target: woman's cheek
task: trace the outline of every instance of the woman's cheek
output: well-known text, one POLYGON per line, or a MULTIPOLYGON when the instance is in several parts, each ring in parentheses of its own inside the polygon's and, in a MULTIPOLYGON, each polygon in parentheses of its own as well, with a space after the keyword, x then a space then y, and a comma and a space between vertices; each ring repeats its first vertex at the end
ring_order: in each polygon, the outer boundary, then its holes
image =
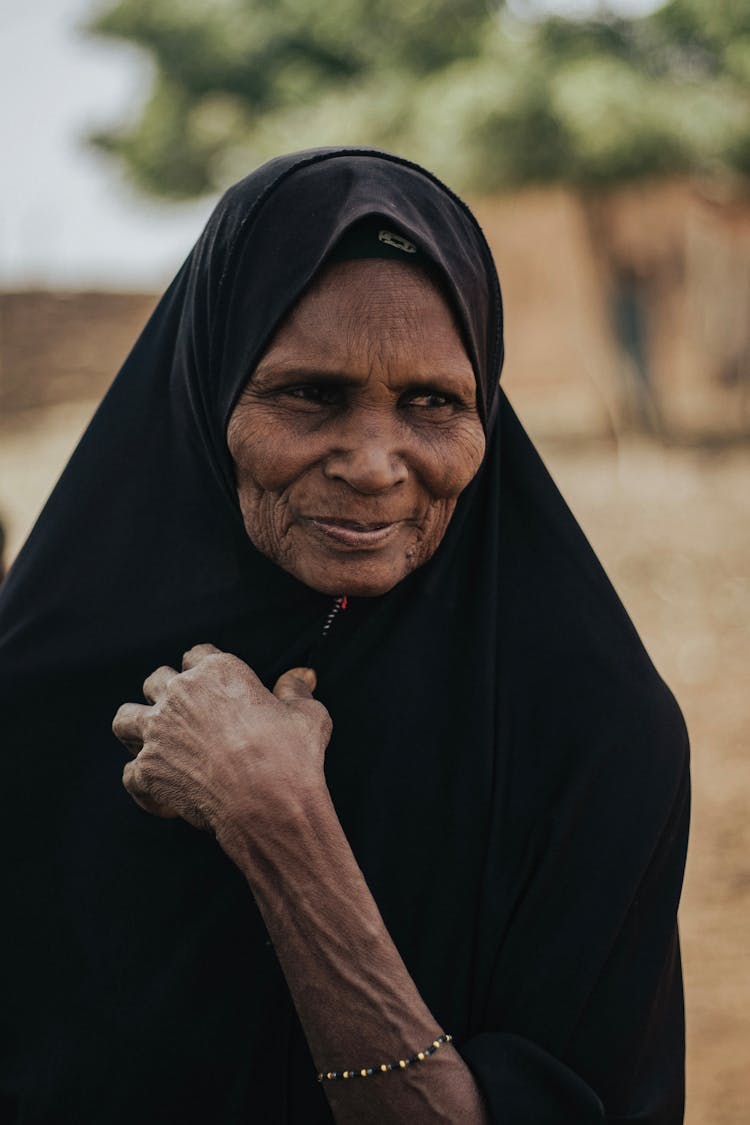
POLYGON ((430 444, 433 487, 433 495, 455 500, 474 478, 482 462, 485 450, 485 439, 481 424, 477 422, 477 425, 467 424, 434 435, 430 444))
POLYGON ((238 487, 254 488, 263 492, 281 493, 303 475, 310 458, 302 453, 304 448, 298 440, 287 432, 271 426, 258 426, 253 435, 246 434, 245 439, 234 455, 236 477, 238 487))
POLYGON ((277 494, 263 489, 253 482, 249 487, 238 487, 238 495, 241 512, 247 536, 256 548, 278 562, 285 553, 285 541, 288 528, 286 519, 287 511, 286 505, 280 502, 277 494))

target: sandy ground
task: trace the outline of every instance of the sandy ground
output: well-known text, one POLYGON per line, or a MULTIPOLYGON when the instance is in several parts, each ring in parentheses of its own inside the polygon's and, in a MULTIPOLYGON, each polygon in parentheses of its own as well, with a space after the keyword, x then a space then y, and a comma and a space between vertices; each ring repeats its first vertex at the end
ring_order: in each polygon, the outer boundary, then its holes
MULTIPOLYGON (((688 1125, 745 1125, 750 1119, 750 847, 750 771, 747 766, 750 701, 750 448, 711 452, 630 442, 621 445, 547 446, 542 450, 557 480, 607 568, 661 672, 675 692, 685 712, 693 743, 694 809, 691 848, 681 917, 688 1015, 688 1125)), ((86 402, 15 414, 14 429, 0 427, 0 507, 8 526, 11 552, 17 547, 94 407, 86 402)))
POLYGON ((681 919, 688 1025, 688 1125, 746 1125, 750 1120, 750 802, 749 737, 750 691, 750 450, 712 454, 635 445, 621 449, 619 456, 599 450, 579 453, 549 451, 547 461, 613 579, 658 668, 673 689, 685 713, 691 736, 694 786, 691 841, 681 919))

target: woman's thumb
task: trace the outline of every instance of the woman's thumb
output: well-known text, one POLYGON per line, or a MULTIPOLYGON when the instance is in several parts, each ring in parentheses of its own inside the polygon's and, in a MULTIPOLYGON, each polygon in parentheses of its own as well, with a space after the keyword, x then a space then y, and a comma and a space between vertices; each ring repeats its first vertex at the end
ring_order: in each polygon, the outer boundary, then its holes
POLYGON ((312 698, 317 682, 316 674, 312 668, 304 667, 298 667, 289 670, 280 676, 273 689, 274 696, 281 700, 303 699, 312 698))

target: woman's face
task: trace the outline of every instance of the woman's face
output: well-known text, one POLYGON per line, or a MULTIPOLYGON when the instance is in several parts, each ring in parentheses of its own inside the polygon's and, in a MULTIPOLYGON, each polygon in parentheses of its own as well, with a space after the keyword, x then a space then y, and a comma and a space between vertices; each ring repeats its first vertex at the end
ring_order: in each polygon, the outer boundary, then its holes
POLYGON ((231 415, 226 436, 235 468, 239 501, 248 536, 262 553, 314 590, 333 595, 382 595, 432 556, 443 538, 459 496, 478 470, 486 445, 477 406, 475 377, 449 306, 431 280, 412 267, 386 259, 338 262, 325 268, 281 325, 231 415))

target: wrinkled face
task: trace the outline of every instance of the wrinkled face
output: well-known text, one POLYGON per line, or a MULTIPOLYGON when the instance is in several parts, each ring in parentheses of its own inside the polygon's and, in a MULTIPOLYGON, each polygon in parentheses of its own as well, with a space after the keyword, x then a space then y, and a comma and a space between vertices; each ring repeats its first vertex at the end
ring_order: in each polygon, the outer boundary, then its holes
POLYGON ((442 540, 458 498, 479 468, 486 443, 477 407, 475 377, 451 311, 438 289, 419 271, 395 261, 373 259, 332 264, 323 271, 281 325, 233 411, 227 429, 228 446, 234 462, 239 501, 248 536, 262 553, 314 590, 333 595, 376 596, 387 592, 409 573, 429 560, 442 540))

